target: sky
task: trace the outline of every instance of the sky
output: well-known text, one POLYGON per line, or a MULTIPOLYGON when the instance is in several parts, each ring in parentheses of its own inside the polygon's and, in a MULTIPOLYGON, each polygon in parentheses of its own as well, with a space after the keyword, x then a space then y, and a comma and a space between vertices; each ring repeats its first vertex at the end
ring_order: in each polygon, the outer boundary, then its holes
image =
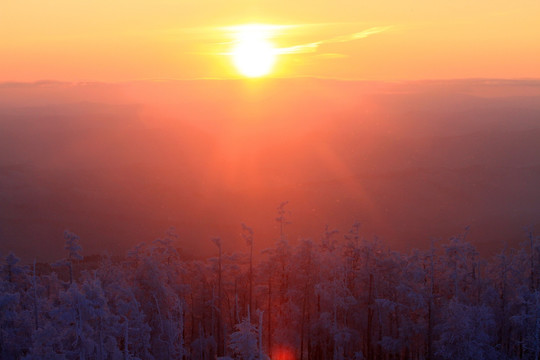
POLYGON ((44 80, 75 81, 125 81, 162 79, 237 78, 243 76, 234 65, 230 53, 236 39, 232 28, 245 24, 261 24, 271 29, 267 38, 279 51, 269 76, 282 78, 297 77, 315 77, 351 80, 380 80, 384 81, 471 78, 540 78, 540 2, 533 0, 508 0, 404 1, 391 0, 373 1, 342 0, 330 1, 299 0, 295 1, 213 0, 191 1, 89 0, 7 0, 0 2, 0 81, 15 81, 28 82, 44 80))

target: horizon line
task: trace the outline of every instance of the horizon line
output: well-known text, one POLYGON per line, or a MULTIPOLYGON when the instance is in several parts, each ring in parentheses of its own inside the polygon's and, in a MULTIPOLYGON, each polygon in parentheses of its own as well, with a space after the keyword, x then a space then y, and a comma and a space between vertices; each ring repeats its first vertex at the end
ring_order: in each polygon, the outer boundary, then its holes
POLYGON ((97 84, 120 85, 140 83, 167 83, 184 82, 207 81, 223 81, 257 83, 288 80, 315 80, 344 82, 393 84, 416 83, 466 82, 484 82, 480 85, 512 85, 513 82, 518 82, 521 86, 523 82, 533 82, 530 84, 524 84, 530 86, 540 86, 540 77, 526 77, 508 78, 486 77, 443 78, 407 79, 385 80, 380 80, 356 78, 355 79, 335 77, 315 76, 292 76, 290 77, 268 77, 262 78, 224 77, 174 78, 150 78, 119 80, 62 80, 44 79, 24 81, 10 80, 0 80, 0 88, 15 86, 31 86, 64 85, 77 85, 75 86, 97 84))

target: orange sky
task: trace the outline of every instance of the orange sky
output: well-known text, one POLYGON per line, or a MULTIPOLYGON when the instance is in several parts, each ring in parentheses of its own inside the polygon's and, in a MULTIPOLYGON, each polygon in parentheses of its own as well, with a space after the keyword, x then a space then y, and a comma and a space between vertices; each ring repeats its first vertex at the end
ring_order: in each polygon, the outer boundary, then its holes
POLYGON ((33 81, 46 79, 70 81, 117 81, 151 79, 231 78, 239 76, 226 52, 232 40, 225 27, 249 23, 284 25, 272 35, 272 43, 281 48, 306 50, 280 55, 271 76, 282 77, 308 76, 346 79, 399 80, 463 78, 540 78, 540 4, 539 0, 465 0, 443 1, 423 0, 413 1, 384 0, 376 1, 338 0, 332 1, 290 0, 199 0, 153 0, 93 0, 21 0, 0 2, 0 81, 33 81))

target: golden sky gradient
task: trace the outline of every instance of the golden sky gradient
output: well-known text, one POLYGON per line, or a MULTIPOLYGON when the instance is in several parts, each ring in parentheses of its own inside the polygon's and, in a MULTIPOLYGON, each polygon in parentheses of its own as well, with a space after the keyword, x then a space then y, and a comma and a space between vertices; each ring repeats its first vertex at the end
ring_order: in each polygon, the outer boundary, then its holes
POLYGON ((0 2, 0 81, 33 81, 47 79, 69 81, 116 81, 158 79, 235 78, 241 76, 234 67, 229 53, 232 46, 231 28, 244 24, 264 24, 272 28, 270 41, 280 50, 271 77, 296 77, 301 76, 377 80, 405 80, 471 78, 540 78, 540 2, 536 0, 508 0, 402 1, 393 0, 371 1, 344 0, 328 1, 298 0, 294 1, 214 0, 188 1, 96 0, 92 1, 74 0, 6 0, 0 2))

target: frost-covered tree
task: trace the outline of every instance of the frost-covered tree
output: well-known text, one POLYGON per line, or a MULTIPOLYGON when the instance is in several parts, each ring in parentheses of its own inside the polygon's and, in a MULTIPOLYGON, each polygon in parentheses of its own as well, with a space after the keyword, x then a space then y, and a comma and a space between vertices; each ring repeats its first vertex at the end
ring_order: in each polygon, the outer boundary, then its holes
POLYGON ((443 311, 445 317, 441 323, 437 325, 437 329, 440 334, 439 339, 435 342, 437 350, 436 354, 443 359, 456 359, 471 360, 476 359, 485 360, 496 359, 498 355, 493 344, 493 332, 495 323, 493 314, 489 308, 484 306, 472 306, 461 303, 455 299, 451 299, 443 311))
POLYGON ((79 253, 83 250, 79 242, 80 239, 78 235, 69 231, 70 230, 64 230, 65 248, 68 251, 67 264, 69 268, 69 283, 72 284, 73 282, 73 262, 78 261, 83 259, 83 256, 79 253))
POLYGON ((241 322, 235 325, 235 331, 230 335, 229 346, 233 353, 234 358, 241 360, 266 360, 268 358, 263 351, 262 336, 262 323, 263 315, 261 311, 259 318, 259 325, 257 326, 251 323, 249 316, 244 317, 241 322))
MULTIPOLYGON (((429 249, 412 251, 406 254, 390 250, 380 239, 368 240, 361 236, 359 223, 343 234, 326 227, 320 242, 311 240, 287 241, 282 230, 275 246, 252 256, 252 230, 244 227, 244 237, 249 246, 245 252, 226 253, 217 239, 218 256, 202 259, 182 259, 174 231, 168 231, 164 238, 136 246, 124 257, 99 256, 96 262, 80 261, 79 238, 69 232, 66 236, 67 260, 59 275, 47 264, 23 265, 13 253, 5 257, 0 270, 0 359, 90 359, 94 360, 137 359, 263 359, 267 358, 326 359, 427 359, 537 359, 540 355, 540 315, 538 238, 529 236, 518 249, 506 249, 493 258, 482 258, 473 245, 466 242, 465 233, 450 239, 446 244, 434 241, 429 249), (77 262, 77 271, 71 271, 71 284, 60 279, 67 279, 66 265, 77 262)), ((287 223, 283 204, 278 212, 282 226, 287 223)))

